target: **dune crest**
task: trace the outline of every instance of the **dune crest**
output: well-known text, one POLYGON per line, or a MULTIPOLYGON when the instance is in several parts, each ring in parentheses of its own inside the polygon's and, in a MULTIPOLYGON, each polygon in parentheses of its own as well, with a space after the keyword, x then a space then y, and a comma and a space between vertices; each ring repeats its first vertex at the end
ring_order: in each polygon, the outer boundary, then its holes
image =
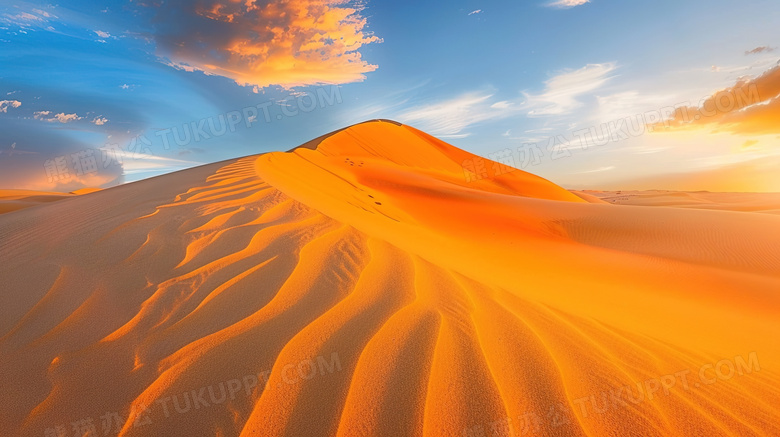
POLYGON ((406 125, 378 120, 344 129, 286 153, 270 153, 187 170, 0 217, 0 387, 0 428, 11 435, 40 435, 59 426, 88 431, 87 418, 99 435, 328 435, 352 436, 631 435, 777 435, 779 364, 780 216, 725 211, 624 206, 588 202, 553 183, 520 170, 470 181, 462 163, 475 157, 406 125))

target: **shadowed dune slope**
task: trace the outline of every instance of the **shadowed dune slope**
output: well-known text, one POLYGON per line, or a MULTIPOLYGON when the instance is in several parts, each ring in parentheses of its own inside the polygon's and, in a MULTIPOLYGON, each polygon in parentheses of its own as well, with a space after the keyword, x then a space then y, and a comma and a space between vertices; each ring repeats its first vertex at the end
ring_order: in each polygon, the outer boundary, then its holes
POLYGON ((548 181, 521 171, 499 172, 486 160, 488 177, 476 179, 462 168, 474 156, 407 126, 386 120, 352 126, 285 153, 270 153, 191 169, 0 217, 0 429, 3 435, 38 436, 64 429, 71 435, 364 436, 627 435, 777 436, 780 432, 780 346, 780 215, 727 211, 649 207, 590 203, 548 181))

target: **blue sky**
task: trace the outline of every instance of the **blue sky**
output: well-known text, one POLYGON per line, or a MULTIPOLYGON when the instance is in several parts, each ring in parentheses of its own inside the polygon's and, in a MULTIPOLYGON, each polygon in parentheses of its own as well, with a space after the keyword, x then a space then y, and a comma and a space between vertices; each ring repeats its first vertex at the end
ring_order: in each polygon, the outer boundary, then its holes
POLYGON ((340 127, 373 118, 392 118, 415 126, 469 151, 494 159, 498 157, 570 188, 656 188, 690 190, 780 191, 778 153, 778 78, 780 4, 769 1, 667 1, 645 2, 564 0, 558 3, 503 1, 454 1, 446 3, 372 0, 365 2, 174 0, 146 3, 123 1, 100 2, 6 2, 0 8, 0 187, 68 191, 85 186, 110 186, 201 164, 273 150, 285 150, 340 127), (752 98, 744 105, 718 105, 718 114, 687 123, 667 108, 699 108, 707 98, 725 90, 752 98), (655 111, 667 122, 662 129, 627 132, 622 121, 641 116, 645 126, 653 125, 655 111), (604 132, 609 141, 588 141, 583 131, 604 132))

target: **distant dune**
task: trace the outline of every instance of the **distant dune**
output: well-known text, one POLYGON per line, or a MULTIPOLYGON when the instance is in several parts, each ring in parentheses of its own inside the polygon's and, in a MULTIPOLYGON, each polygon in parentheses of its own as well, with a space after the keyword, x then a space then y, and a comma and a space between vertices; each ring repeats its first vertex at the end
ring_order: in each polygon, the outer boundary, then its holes
POLYGON ((85 188, 68 193, 48 192, 25 190, 0 190, 0 214, 19 210, 38 205, 61 200, 78 195, 87 194, 101 190, 98 188, 85 188))
POLYGON ((588 196, 613 204, 647 206, 661 206, 702 209, 780 214, 780 193, 738 193, 686 192, 662 190, 631 191, 627 190, 619 191, 601 191, 587 190, 574 193, 584 198, 588 196))
POLYGON ((547 180, 485 160, 487 178, 464 172, 464 163, 480 163, 478 158, 410 127, 387 121, 372 121, 347 128, 285 153, 270 153, 195 168, 0 216, 0 434, 13 436, 70 435, 172 436, 506 436, 510 435, 613 436, 776 436, 780 434, 780 215, 730 210, 614 205, 614 193, 570 192, 547 180))

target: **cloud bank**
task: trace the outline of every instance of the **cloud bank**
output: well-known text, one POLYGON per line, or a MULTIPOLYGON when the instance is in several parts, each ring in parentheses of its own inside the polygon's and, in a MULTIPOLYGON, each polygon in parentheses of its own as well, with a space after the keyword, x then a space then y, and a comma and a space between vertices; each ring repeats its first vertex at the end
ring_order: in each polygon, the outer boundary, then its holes
POLYGON ((683 107, 677 108, 673 115, 663 124, 669 130, 710 127, 719 132, 727 132, 735 134, 771 134, 780 133, 780 77, 780 65, 768 70, 756 78, 740 78, 735 85, 716 92, 696 106, 683 107))
POLYGON ((150 7, 155 9, 153 37, 157 47, 157 54, 173 66, 190 71, 198 70, 210 74, 228 77, 241 85, 265 87, 275 85, 285 88, 317 84, 340 84, 364 80, 365 74, 378 68, 363 60, 359 48, 381 40, 366 30, 367 21, 362 15, 362 5, 346 0, 277 0, 263 1, 205 0, 195 1, 175 0, 150 7))

